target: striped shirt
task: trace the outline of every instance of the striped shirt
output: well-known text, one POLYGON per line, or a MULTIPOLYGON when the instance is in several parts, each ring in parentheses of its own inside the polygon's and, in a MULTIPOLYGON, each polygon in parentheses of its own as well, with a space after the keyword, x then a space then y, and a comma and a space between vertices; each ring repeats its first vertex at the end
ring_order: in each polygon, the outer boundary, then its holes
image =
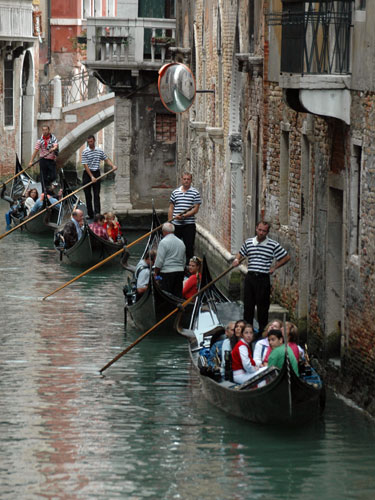
MULTIPOLYGON (((201 200, 199 191, 193 187, 190 187, 187 191, 183 191, 181 186, 172 192, 169 202, 174 204, 173 213, 173 218, 186 210, 193 208, 196 205, 201 205, 201 200)), ((195 216, 193 215, 189 216, 182 220, 174 220, 172 224, 176 225, 195 224, 195 216)))
POLYGON ((242 246, 239 253, 243 256, 248 258, 248 271, 268 274, 272 263, 275 258, 278 262, 287 255, 287 251, 277 242, 267 237, 262 242, 258 242, 257 237, 246 239, 242 246))
POLYGON ((58 144, 58 142, 56 138, 53 134, 49 134, 48 138, 44 138, 43 134, 38 140, 36 144, 35 149, 40 151, 40 157, 47 159, 55 160, 57 156, 57 150, 50 152, 49 151, 54 145, 58 144))
POLYGON ((86 147, 82 153, 81 163, 87 165, 91 171, 96 171, 100 170, 100 160, 107 160, 107 156, 102 149, 96 147, 93 149, 86 147))

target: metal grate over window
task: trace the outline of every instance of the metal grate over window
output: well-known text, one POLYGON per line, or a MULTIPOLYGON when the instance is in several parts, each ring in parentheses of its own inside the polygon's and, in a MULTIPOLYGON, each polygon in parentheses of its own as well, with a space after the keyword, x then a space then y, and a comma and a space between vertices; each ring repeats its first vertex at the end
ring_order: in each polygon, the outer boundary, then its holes
POLYGON ((282 25, 282 39, 281 72, 308 74, 347 74, 350 70, 350 42, 353 0, 311 0, 307 1, 291 0, 283 0, 283 12, 273 12, 267 15, 267 21, 269 25, 282 25))

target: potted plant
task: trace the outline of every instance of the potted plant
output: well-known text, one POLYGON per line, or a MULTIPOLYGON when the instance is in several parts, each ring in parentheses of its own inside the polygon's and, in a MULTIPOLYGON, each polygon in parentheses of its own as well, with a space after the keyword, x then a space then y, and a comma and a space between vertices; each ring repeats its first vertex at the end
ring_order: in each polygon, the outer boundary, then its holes
POLYGON ((152 45, 167 46, 173 45, 175 43, 175 39, 171 37, 165 36, 155 36, 151 38, 151 43, 152 45))

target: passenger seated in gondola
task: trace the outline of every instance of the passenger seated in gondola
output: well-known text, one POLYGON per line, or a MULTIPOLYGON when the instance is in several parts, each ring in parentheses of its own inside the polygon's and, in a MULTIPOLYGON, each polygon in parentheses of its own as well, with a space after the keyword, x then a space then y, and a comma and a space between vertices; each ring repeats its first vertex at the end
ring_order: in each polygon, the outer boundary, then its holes
MULTIPOLYGON (((297 362, 298 363, 304 359, 304 352, 302 348, 298 345, 298 331, 297 326, 293 323, 292 323, 288 321, 286 323, 286 328, 288 339, 288 344, 289 346, 292 350, 296 358, 297 362)), ((283 333, 283 326, 281 329, 283 333)))
MULTIPOLYGON (((267 362, 268 366, 274 366, 281 369, 284 363, 285 357, 285 348, 283 338, 283 334, 281 330, 271 330, 268 334, 268 338, 271 350, 267 362)), ((292 349, 288 345, 287 347, 288 355, 291 365, 295 373, 298 375, 298 364, 292 349)))
POLYGON ((233 380, 235 383, 242 384, 251 379, 258 370, 252 357, 251 352, 251 343, 254 337, 253 329, 251 328, 244 328, 241 337, 232 350, 232 358, 233 380))
POLYGON ((277 319, 272 321, 267 324, 261 338, 255 345, 253 358, 257 366, 262 366, 265 357, 269 348, 268 333, 271 329, 276 329, 280 330, 282 326, 282 322, 277 319))
POLYGON ((221 353, 221 368, 222 374, 224 374, 226 366, 225 367, 226 361, 231 360, 231 339, 234 335, 235 323, 236 322, 232 321, 227 324, 225 331, 225 335, 226 337, 224 340, 222 344, 221 353))
POLYGON ((143 259, 140 260, 137 265, 135 271, 134 276, 136 280, 136 300, 139 300, 149 286, 151 270, 156 258, 156 252, 153 250, 146 252, 143 259))
POLYGON ((62 234, 64 239, 64 243, 65 249, 71 248, 82 236, 82 227, 84 224, 84 214, 82 210, 77 209, 72 212, 72 217, 70 221, 64 226, 62 234))
POLYGON ((246 324, 246 321, 242 319, 235 322, 234 331, 234 335, 230 338, 231 346, 232 350, 242 336, 242 333, 244 328, 246 324))
POLYGON ((117 242, 121 240, 122 235, 120 225, 116 217, 113 213, 114 212, 107 212, 105 215, 105 220, 104 227, 107 232, 109 239, 113 242, 117 242))
MULTIPOLYGON (((31 209, 29 213, 30 216, 36 214, 39 210, 43 208, 45 194, 41 193, 40 197, 37 200, 31 209)), ((50 204, 57 203, 58 201, 52 187, 48 187, 46 190, 48 200, 49 200, 50 204)), ((61 197, 62 193, 61 189, 57 197, 61 197)), ((57 204, 56 207, 59 208, 61 204, 57 204)))
POLYGON ((187 299, 191 297, 196 293, 197 293, 200 286, 202 276, 201 273, 201 269, 202 261, 197 256, 192 256, 189 262, 188 268, 190 275, 183 283, 183 298, 187 299))
POLYGON ((27 215, 29 215, 31 211, 39 197, 39 196, 38 192, 36 188, 31 188, 33 189, 28 190, 26 194, 25 206, 27 215))
POLYGON ((11 229, 12 216, 16 217, 19 219, 23 219, 26 215, 26 210, 24 204, 24 198, 22 197, 14 201, 11 197, 4 195, 2 198, 12 204, 8 212, 7 211, 5 215, 6 223, 6 229, 7 231, 11 229))
POLYGON ((104 227, 105 219, 104 215, 100 214, 95 214, 93 222, 89 226, 90 228, 96 235, 105 240, 109 240, 109 237, 107 231, 104 227))
MULTIPOLYGON (((299 363, 300 359, 304 358, 304 353, 302 348, 297 345, 298 337, 298 331, 296 325, 290 322, 286 322, 286 327, 288 339, 288 345, 292 350, 297 363, 299 363)), ((263 366, 267 366, 269 357, 272 350, 270 346, 269 346, 264 357, 263 366)), ((284 330, 283 325, 280 329, 284 336, 284 330)))

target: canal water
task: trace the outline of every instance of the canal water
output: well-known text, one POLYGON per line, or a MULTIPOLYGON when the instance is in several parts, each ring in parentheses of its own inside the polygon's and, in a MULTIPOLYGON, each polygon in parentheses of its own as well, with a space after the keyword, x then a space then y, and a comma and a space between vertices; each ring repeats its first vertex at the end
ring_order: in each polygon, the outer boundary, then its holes
MULTIPOLYGON (((123 318, 123 293, 124 271, 119 268, 101 268, 76 282, 42 303, 41 298, 76 275, 80 270, 59 264, 50 236, 35 238, 25 232, 17 231, 0 241, 1 316, 0 385, 0 499, 7 499, 221 499, 225 500, 270 499, 350 499, 373 500, 375 496, 375 423, 329 392, 325 417, 305 428, 292 430, 255 425, 227 415, 209 404, 201 395, 197 378, 190 365, 185 341, 167 332, 152 334, 100 376, 99 369, 141 334, 130 324, 124 331, 123 318)), ((0 201, 1 233, 5 228, 3 216, 8 206, 0 201)), ((136 262, 142 247, 132 250, 132 261, 136 262)), ((109 184, 104 191, 111 192, 109 184)))

